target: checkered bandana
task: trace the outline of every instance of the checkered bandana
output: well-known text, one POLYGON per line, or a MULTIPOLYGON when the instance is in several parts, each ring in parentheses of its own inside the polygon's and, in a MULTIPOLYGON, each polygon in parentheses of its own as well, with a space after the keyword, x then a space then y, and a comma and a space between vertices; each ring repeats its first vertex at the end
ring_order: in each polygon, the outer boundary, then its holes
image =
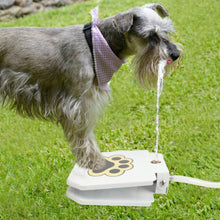
POLYGON ((109 85, 108 84, 110 81, 113 75, 121 66, 125 61, 118 58, 111 49, 107 42, 98 28, 99 21, 98 14, 98 7, 94 8, 96 9, 91 10, 92 20, 92 29, 91 27, 92 33, 93 53, 94 58, 95 68, 98 84, 98 85, 101 89, 106 91, 110 91, 109 85))

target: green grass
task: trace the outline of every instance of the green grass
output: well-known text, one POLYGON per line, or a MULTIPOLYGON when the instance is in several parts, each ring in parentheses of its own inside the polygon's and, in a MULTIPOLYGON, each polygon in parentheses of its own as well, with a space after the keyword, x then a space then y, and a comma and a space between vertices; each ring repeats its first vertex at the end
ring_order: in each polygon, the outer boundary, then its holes
MULTIPOLYGON (((51 123, 23 118, 12 111, 0 108, 0 219, 101 219, 111 220, 119 219, 220 219, 220 189, 208 189, 190 185, 175 183, 170 184, 168 195, 155 195, 155 201, 150 208, 120 207, 82 206, 68 199, 65 194, 67 188, 66 180, 75 162, 68 145, 64 140, 61 128, 51 123)), ((163 153, 171 174, 186 175, 212 181, 220 181, 220 83, 220 63, 219 0, 165 0, 159 1, 168 8, 176 28, 176 33, 173 39, 183 44, 185 51, 185 56, 180 68, 166 79, 161 99, 160 126, 161 131, 159 151, 163 153)), ((97 140, 102 151, 145 149, 153 152, 155 140, 155 130, 156 96, 155 92, 141 90, 135 82, 129 61, 114 76, 111 84, 113 100, 106 110, 96 129, 97 140)), ((146 1, 91 0, 80 4, 76 4, 57 10, 45 12, 6 23, 0 23, 0 27, 17 26, 66 26, 90 21, 89 10, 100 4, 100 17, 109 16, 138 5, 146 4, 146 1)))

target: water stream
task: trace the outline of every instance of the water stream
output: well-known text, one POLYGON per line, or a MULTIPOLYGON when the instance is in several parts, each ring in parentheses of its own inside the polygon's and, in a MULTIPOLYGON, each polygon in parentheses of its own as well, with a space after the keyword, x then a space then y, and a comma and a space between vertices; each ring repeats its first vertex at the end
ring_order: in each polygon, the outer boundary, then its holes
POLYGON ((158 65, 158 73, 157 90, 157 98, 156 111, 157 109, 156 114, 156 141, 155 148, 156 158, 158 158, 158 153, 159 137, 159 101, 160 97, 163 87, 163 77, 164 77, 166 62, 167 64, 166 60, 161 60, 158 65))

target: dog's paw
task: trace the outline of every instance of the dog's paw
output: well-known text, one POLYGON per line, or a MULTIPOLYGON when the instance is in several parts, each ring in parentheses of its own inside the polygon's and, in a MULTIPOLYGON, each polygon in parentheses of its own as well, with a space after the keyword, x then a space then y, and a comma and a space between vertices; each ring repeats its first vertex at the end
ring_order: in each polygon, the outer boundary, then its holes
POLYGON ((91 163, 91 166, 89 166, 89 169, 94 170, 98 170, 103 169, 106 165, 106 160, 105 159, 102 155, 96 159, 95 164, 93 160, 91 163))
POLYGON ((105 165, 103 168, 99 169, 90 169, 87 173, 91 176, 100 176, 104 175, 111 176, 118 176, 123 174, 124 172, 133 168, 132 161, 133 163, 133 160, 129 158, 125 158, 124 156, 120 155, 114 155, 110 157, 105 157, 105 165))

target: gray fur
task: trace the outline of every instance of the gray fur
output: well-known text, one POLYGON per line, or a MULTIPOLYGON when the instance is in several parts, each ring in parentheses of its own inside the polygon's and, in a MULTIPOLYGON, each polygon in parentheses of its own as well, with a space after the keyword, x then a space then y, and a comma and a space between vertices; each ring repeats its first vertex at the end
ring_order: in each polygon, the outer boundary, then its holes
MULTIPOLYGON (((97 86, 93 69, 93 62, 91 54, 83 33, 83 25, 75 25, 62 28, 6 28, 0 29, 0 95, 3 105, 7 104, 16 109, 19 113, 38 118, 51 120, 61 124, 65 135, 70 144, 79 165, 88 168, 99 168, 106 162, 101 155, 94 136, 93 130, 96 123, 105 106, 108 102, 110 96, 109 92, 103 91, 97 86)), ((115 16, 103 19, 99 25, 100 30, 115 54, 122 59, 131 55, 135 55, 134 59, 135 73, 137 80, 142 87, 149 85, 154 86, 157 78, 157 68, 158 62, 162 59, 168 59, 175 53, 181 52, 175 45, 170 42, 167 33, 173 33, 173 26, 171 21, 167 18, 162 19, 154 10, 157 9, 164 18, 168 13, 164 7, 158 4, 152 4, 131 9, 115 16)), ((166 69, 172 69, 172 65, 168 65, 166 69)))

